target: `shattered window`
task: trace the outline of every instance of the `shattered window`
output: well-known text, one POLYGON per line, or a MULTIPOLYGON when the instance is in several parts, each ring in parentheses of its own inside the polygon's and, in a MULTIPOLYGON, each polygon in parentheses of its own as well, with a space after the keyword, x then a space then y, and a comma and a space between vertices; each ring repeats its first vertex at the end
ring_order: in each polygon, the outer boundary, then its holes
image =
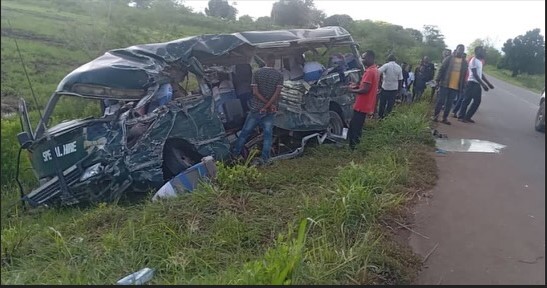
POLYGON ((82 119, 90 117, 98 118, 104 115, 101 112, 101 105, 100 100, 84 98, 83 97, 65 96, 61 95, 48 122, 48 127, 51 127, 62 122, 67 120, 78 119, 82 119))

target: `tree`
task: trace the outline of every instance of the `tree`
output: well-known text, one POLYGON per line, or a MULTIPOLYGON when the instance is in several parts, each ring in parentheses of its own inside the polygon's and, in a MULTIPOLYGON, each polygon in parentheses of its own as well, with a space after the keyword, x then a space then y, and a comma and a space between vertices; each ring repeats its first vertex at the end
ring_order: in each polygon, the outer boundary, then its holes
POLYGON ((518 36, 513 39, 508 39, 504 44, 502 50, 505 54, 501 60, 500 67, 511 70, 513 78, 514 77, 521 73, 536 74, 544 73, 545 69, 544 67, 545 63, 545 46, 544 37, 540 33, 540 29, 536 28, 527 32, 523 35, 518 36))
POLYGON ((352 25, 354 21, 351 16, 350 16, 346 14, 335 14, 326 18, 323 22, 323 26, 339 26, 343 27, 347 29, 348 28, 352 25))
POLYGON ((316 25, 320 25, 325 16, 323 11, 316 9, 312 0, 279 0, 279 2, 274 3, 271 12, 271 17, 274 24, 282 26, 310 27, 316 25))
POLYGON ((191 12, 190 8, 185 6, 180 2, 182 1, 172 0, 152 0, 150 7, 153 7, 165 9, 174 9, 187 12, 191 12))
POLYGON ((326 14, 321 10, 316 9, 312 9, 310 12, 310 16, 309 25, 313 25, 315 29, 321 27, 326 17, 326 14))
POLYGON ((243 15, 238 18, 239 23, 240 22, 245 23, 252 23, 254 22, 252 17, 248 15, 243 15))
POLYGON ((272 27, 273 23, 271 18, 267 16, 263 16, 256 19, 255 24, 258 29, 268 29, 272 27))
POLYGON ((208 8, 205 8, 205 15, 229 20, 235 20, 237 15, 238 11, 235 7, 230 5, 227 0, 210 0, 208 3, 208 8))
POLYGON ((444 41, 444 36, 440 31, 436 25, 424 25, 423 35, 425 44, 429 46, 434 46, 443 49, 447 48, 446 47, 446 45, 444 41))
POLYGON ((133 0, 132 3, 133 3, 135 8, 141 8, 139 9, 145 8, 149 8, 151 3, 154 0, 133 0))
POLYGON ((417 41, 421 43, 422 42, 424 41, 423 34, 418 30, 411 28, 406 28, 405 30, 417 41))

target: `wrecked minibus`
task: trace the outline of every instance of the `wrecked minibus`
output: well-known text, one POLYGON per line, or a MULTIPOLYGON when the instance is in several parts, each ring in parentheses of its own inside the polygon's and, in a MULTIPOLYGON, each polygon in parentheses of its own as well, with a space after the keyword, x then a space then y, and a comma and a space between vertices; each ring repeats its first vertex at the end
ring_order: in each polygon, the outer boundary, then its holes
MULTIPOLYGON (((265 55, 272 53, 278 57, 278 69, 291 70, 291 60, 307 52, 321 57, 332 51, 344 48, 354 59, 353 66, 341 70, 335 67, 327 67, 316 81, 286 78, 275 121, 274 141, 271 160, 290 158, 301 154, 306 141, 315 137, 322 142, 327 137, 341 136, 351 117, 354 96, 341 87, 348 82, 358 82, 363 71, 358 46, 347 31, 340 27, 325 27, 316 29, 296 29, 269 31, 252 31, 229 34, 214 34, 188 37, 164 43, 147 44, 112 50, 76 69, 64 77, 50 98, 37 125, 33 129, 24 99, 20 99, 19 109, 23 131, 17 135, 21 148, 28 151, 33 170, 40 184, 30 192, 21 191, 23 200, 34 207, 42 205, 53 206, 117 201, 124 193, 145 193, 160 187, 174 176, 209 156, 221 161, 230 158, 230 147, 234 143, 246 117, 243 100, 233 97, 220 101, 214 90, 220 74, 232 75, 232 66, 242 64, 260 66, 265 55), (100 113, 83 119, 66 120, 56 125, 49 125, 55 117, 56 108, 64 99, 96 102, 100 107, 100 113), (167 83, 173 86, 168 98, 164 97, 167 83), (291 139, 296 146, 287 145, 286 139, 291 139)), ((258 129, 246 145, 246 154, 262 140, 258 129)), ((80 104, 72 104, 76 110, 80 104)))

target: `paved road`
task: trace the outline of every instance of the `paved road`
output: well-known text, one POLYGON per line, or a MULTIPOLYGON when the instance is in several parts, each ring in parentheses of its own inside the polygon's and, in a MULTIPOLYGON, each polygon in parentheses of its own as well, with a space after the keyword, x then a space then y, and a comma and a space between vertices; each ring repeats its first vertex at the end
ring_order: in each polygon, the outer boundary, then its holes
POLYGON ((474 117, 476 124, 465 124, 451 118, 452 126, 439 124, 437 129, 451 138, 461 138, 487 140, 506 145, 500 154, 455 152, 436 157, 439 174, 437 186, 431 192, 431 198, 420 201, 415 210, 415 221, 413 229, 429 238, 425 238, 413 233, 410 238, 410 243, 416 253, 425 257, 432 250, 416 284, 545 284, 545 135, 534 131, 533 124, 539 101, 539 95, 489 77, 496 88, 483 94, 482 104, 474 117))

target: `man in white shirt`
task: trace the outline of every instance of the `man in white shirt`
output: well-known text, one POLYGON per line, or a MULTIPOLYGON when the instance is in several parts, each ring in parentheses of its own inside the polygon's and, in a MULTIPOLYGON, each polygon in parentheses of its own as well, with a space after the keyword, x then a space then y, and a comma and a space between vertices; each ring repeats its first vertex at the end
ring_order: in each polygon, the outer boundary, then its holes
POLYGON ((389 62, 381 66, 378 70, 381 75, 382 82, 380 95, 379 108, 379 118, 382 119, 388 115, 392 110, 397 96, 400 92, 402 88, 402 83, 403 79, 402 68, 395 62, 396 58, 393 54, 389 54, 387 61, 389 62))
POLYGON ((475 49, 475 55, 469 64, 469 74, 467 84, 465 91, 465 97, 459 112, 458 120, 467 123, 475 123, 475 121, 471 119, 477 110, 481 102, 482 93, 481 86, 486 92, 495 87, 486 79, 482 72, 483 64, 482 60, 485 58, 485 52, 483 46, 477 46, 475 49), (473 104, 467 109, 472 100, 473 104))
POLYGON ((407 86, 407 92, 406 90, 407 96, 407 102, 412 102, 412 94, 411 89, 415 79, 414 72, 412 72, 412 66, 409 66, 408 70, 409 75, 406 86, 407 86))

